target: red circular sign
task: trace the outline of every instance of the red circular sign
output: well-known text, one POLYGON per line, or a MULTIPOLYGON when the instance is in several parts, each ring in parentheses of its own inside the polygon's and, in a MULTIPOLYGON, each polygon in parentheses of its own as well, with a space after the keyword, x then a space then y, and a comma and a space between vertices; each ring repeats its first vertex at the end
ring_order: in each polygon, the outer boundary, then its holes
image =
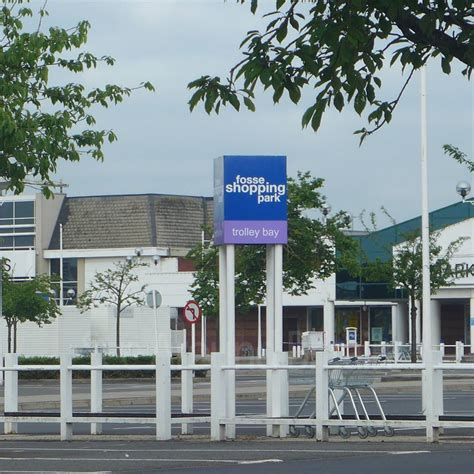
POLYGON ((183 315, 185 319, 188 323, 193 324, 197 323, 200 319, 202 315, 202 311, 200 307, 196 301, 192 300, 187 302, 185 306, 183 311, 183 315))

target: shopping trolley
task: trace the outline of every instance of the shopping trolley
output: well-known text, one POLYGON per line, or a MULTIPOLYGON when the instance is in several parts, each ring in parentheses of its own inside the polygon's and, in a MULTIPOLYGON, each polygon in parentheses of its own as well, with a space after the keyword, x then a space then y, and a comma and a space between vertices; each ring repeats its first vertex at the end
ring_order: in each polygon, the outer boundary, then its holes
MULTIPOLYGON (((330 416, 335 412, 340 421, 343 421, 343 416, 339 407, 341 402, 348 398, 353 408, 356 420, 359 421, 362 419, 356 402, 356 398, 362 410, 364 419, 369 421, 370 418, 361 394, 361 390, 367 390, 373 397, 376 403, 378 410, 383 421, 388 422, 379 399, 373 385, 379 376, 374 370, 351 369, 334 368, 329 371, 329 384, 328 382, 329 393, 333 403, 333 409, 330 416), (339 389, 342 393, 338 401, 335 391, 339 389)), ((329 361, 329 365, 348 366, 371 364, 383 362, 387 359, 382 356, 375 358, 359 358, 355 357, 348 359, 335 358, 329 361)), ((359 437, 364 438, 377 435, 377 429, 372 426, 362 426, 358 425, 357 430, 359 437)), ((345 425, 339 428, 339 435, 343 438, 349 438, 351 434, 345 425)), ((394 436, 394 431, 392 427, 387 425, 383 427, 386 436, 394 436)))

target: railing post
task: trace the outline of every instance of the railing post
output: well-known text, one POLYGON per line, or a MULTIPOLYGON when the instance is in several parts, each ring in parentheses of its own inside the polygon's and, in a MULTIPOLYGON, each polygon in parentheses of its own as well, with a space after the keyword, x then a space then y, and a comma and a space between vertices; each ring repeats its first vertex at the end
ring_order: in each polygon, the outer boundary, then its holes
MULTIPOLYGON (((272 398, 272 406, 271 417, 276 418, 287 417, 289 413, 288 373, 288 370, 274 370, 272 376, 272 398)), ((278 365, 288 365, 288 354, 284 352, 273 352, 273 364, 278 365)), ((273 425, 272 430, 272 436, 283 438, 288 435, 288 427, 285 425, 273 425)))
POLYGON ((69 354, 63 354, 60 358, 60 437, 61 441, 67 441, 72 439, 73 431, 72 414, 73 416, 72 385, 72 371, 70 367, 72 364, 72 356, 69 354))
POLYGON ((169 351, 158 351, 156 355, 156 440, 167 440, 171 439, 171 377, 170 358, 171 356, 169 351))
MULTIPOLYGON (((3 386, 4 384, 4 372, 0 370, 0 386, 3 386)), ((3 353, 0 353, 0 368, 3 368, 4 366, 4 358, 3 353)))
POLYGON ((386 351, 386 341, 381 341, 381 356, 386 356, 387 352, 386 351))
MULTIPOLYGON (((4 412, 18 412, 18 371, 12 371, 10 370, 5 372, 4 399, 4 412)), ((18 364, 18 354, 8 353, 5 356, 5 368, 17 366, 18 364)), ((18 424, 14 422, 4 422, 4 434, 14 434, 18 432, 18 424)))
POLYGON ((221 441, 225 440, 226 430, 226 425, 221 421, 226 415, 226 405, 224 393, 225 391, 225 374, 222 369, 225 359, 225 354, 215 352, 211 354, 211 439, 214 441, 221 441))
POLYGON ((434 370, 434 366, 442 363, 441 351, 432 351, 431 362, 423 371, 422 386, 423 392, 424 410, 426 417, 426 442, 438 442, 440 429, 439 424, 439 416, 443 414, 443 370, 434 370))
POLYGON ((440 343, 440 352, 443 359, 445 355, 445 343, 440 343))
POLYGON ((328 425, 324 425, 324 421, 328 419, 329 415, 329 407, 328 386, 329 376, 328 372, 325 368, 329 360, 329 354, 325 351, 316 353, 316 434, 316 441, 328 441, 329 435, 329 429, 328 425))
MULTIPOLYGON (((103 409, 103 402, 102 379, 102 370, 91 370, 91 413, 101 413, 103 409)), ((91 352, 91 369, 98 366, 102 365, 102 354, 97 351, 91 352)), ((91 425, 91 434, 97 435, 102 433, 102 424, 93 422, 91 425)))
MULTIPOLYGON (((189 370, 181 370, 181 408, 182 414, 189 414, 193 413, 193 371, 189 370)), ((181 362, 183 367, 194 365, 195 361, 195 357, 193 353, 183 353, 181 362)), ((193 424, 183 423, 181 429, 182 434, 192 434, 193 430, 193 424)))
POLYGON ((364 340, 364 356, 366 357, 370 357, 371 353, 370 352, 370 341, 366 340, 365 342, 364 340))

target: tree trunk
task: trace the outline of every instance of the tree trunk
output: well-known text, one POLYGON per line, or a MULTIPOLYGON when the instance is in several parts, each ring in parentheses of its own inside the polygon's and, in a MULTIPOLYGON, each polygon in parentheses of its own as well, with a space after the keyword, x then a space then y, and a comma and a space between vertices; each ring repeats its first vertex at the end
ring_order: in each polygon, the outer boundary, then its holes
POLYGON ((117 306, 116 319, 116 353, 117 357, 121 357, 120 346, 120 316, 121 310, 120 305, 117 306))
POLYGON ((13 327, 13 352, 16 353, 17 353, 17 321, 15 321, 13 327))
POLYGON ((417 337, 416 330, 416 323, 417 309, 415 303, 415 297, 410 295, 411 309, 410 313, 411 315, 411 337, 412 335, 411 344, 411 362, 416 364, 417 358, 417 352, 416 335, 417 337))
POLYGON ((8 353, 11 353, 12 333, 12 323, 7 323, 7 331, 8 349, 8 353))

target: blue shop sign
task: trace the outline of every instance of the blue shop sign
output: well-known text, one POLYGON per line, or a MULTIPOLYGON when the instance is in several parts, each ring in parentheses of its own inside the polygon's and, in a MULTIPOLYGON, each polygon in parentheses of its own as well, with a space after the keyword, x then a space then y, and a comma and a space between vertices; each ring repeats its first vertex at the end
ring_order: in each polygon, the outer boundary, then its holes
POLYGON ((224 156, 215 160, 214 167, 214 211, 215 243, 219 245, 226 244, 281 244, 287 242, 287 191, 286 156, 224 156))

